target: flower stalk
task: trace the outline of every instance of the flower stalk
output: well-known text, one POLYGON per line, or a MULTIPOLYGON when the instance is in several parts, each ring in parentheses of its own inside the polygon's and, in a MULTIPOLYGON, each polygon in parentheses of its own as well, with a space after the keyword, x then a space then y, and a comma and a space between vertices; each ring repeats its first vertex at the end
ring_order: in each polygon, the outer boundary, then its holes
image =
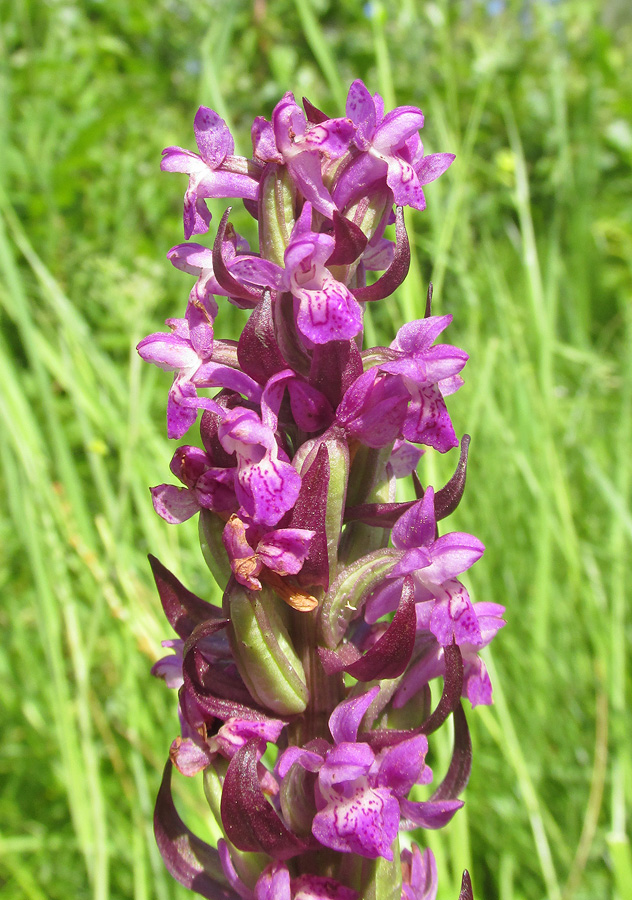
MULTIPOLYGON (((419 134, 424 114, 412 106, 385 113, 382 99, 356 80, 349 90, 345 116, 332 119, 305 100, 303 111, 288 92, 275 107, 270 121, 257 117, 252 128, 253 157, 236 157, 232 134, 218 114, 202 106, 193 121, 198 153, 171 146, 164 152, 162 169, 189 175, 184 207, 185 242, 168 252, 172 264, 195 278, 183 318, 167 320, 169 331, 151 334, 137 345, 141 357, 175 374, 167 402, 167 435, 180 440, 200 418, 200 445, 182 445, 173 456, 170 469, 182 486, 166 483, 151 489, 154 508, 171 525, 199 514, 203 556, 223 593, 221 609, 194 595, 156 559, 150 558, 164 612, 177 637, 163 642, 172 651, 151 670, 178 691, 179 733, 171 747, 155 810, 155 835, 167 868, 178 881, 210 900, 431 900, 438 890, 433 854, 401 839, 411 830, 442 828, 458 811, 471 766, 471 745, 461 697, 475 705, 491 703, 491 684, 479 652, 503 625, 501 605, 472 601, 458 577, 479 559, 484 549, 477 537, 460 532, 439 533, 438 522, 453 513, 464 492, 469 438, 464 434, 455 474, 444 487, 422 486, 416 467, 428 446, 443 454, 459 445, 444 399, 459 388, 467 353, 437 340, 453 317, 432 315, 429 293, 425 318, 402 325, 388 347, 363 347, 363 318, 366 302, 384 302, 407 276, 410 258, 403 208, 425 209, 424 185, 439 177, 455 159, 449 152, 425 156, 419 134), (224 836, 216 850, 192 834, 177 815, 169 789, 173 765, 188 778, 202 772, 209 807, 224 836), (259 224, 257 252, 235 231, 226 210, 211 247, 188 240, 207 233, 212 218, 205 201, 210 197, 240 199, 259 224), (412 787, 434 783, 427 761, 428 736, 454 717, 454 754, 447 773, 426 800, 410 800, 412 787), (219 298, 251 312, 237 344, 215 337, 219 298), (396 480, 413 476, 417 501, 396 502, 396 480), (442 698, 431 708, 430 682, 443 678, 442 698), (395 242, 384 237, 389 224, 395 224, 395 242)), ((466 872, 460 898, 473 900, 466 872)))

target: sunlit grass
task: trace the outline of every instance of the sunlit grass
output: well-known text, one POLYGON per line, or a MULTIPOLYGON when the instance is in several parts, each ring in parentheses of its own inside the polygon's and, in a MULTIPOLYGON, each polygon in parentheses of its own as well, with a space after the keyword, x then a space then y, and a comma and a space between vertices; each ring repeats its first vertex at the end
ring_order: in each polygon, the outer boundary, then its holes
MULTIPOLYGON (((626 898, 632 878, 626 811, 632 799, 632 766, 626 715, 629 698, 629 558, 632 530, 629 448, 632 442, 632 275, 630 25, 604 26, 592 1, 511 6, 495 17, 479 4, 322 5, 307 0, 220 4, 217 8, 191 2, 47 4, 35 1, 3 8, 0 32, 0 447, 6 515, 0 522, 3 648, 0 658, 3 739, 0 748, 0 881, 4 897, 160 900, 188 896, 164 872, 151 835, 151 812, 163 761, 177 726, 173 699, 148 673, 167 636, 145 559, 150 550, 201 595, 214 597, 197 544, 195 523, 170 528, 153 514, 147 487, 165 480, 172 449, 165 437, 164 406, 168 376, 141 364, 133 346, 183 307, 190 283, 164 260, 167 248, 181 240, 182 178, 159 174, 157 160, 165 144, 192 145, 192 117, 201 101, 225 115, 247 154, 249 120, 270 109, 287 88, 336 115, 351 79, 361 77, 392 104, 413 103, 424 109, 426 151, 453 150, 458 158, 448 175, 427 190, 428 211, 406 215, 415 254, 412 273, 398 298, 372 309, 370 332, 389 341, 399 321, 421 316, 428 279, 435 284, 435 311, 455 316, 447 339, 468 349, 466 384, 450 403, 457 431, 473 435, 468 489, 450 526, 480 535, 488 550, 467 581, 476 599, 506 603, 508 623, 487 659, 496 685, 496 707, 468 713, 476 753, 465 813, 430 840, 441 868, 440 900, 456 900, 462 866, 471 866, 477 898, 512 900, 626 898)), ((190 826, 210 836, 201 786, 179 783, 190 826)), ((442 480, 455 461, 427 454, 421 478, 442 480)), ((447 739, 433 743, 433 765, 439 775, 450 750, 447 739)), ((222 308, 217 330, 234 334, 240 314, 222 308)), ((236 224, 248 233, 248 216, 236 211, 236 224)))

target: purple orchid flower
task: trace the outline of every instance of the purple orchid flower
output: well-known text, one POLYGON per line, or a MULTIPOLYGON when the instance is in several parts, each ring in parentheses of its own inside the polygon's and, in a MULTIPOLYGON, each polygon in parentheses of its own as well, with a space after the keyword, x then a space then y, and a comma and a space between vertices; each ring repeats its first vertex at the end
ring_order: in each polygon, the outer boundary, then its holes
POLYGON ((428 745, 424 735, 418 735, 386 748, 375 754, 369 744, 357 741, 358 728, 364 714, 379 692, 378 686, 366 693, 340 703, 330 717, 329 728, 335 742, 333 746, 322 740, 314 741, 310 748, 289 747, 282 755, 277 764, 278 777, 283 778, 294 763, 318 775, 316 787, 316 813, 312 825, 312 833, 320 843, 340 852, 353 853, 370 858, 393 859, 392 846, 400 826, 400 818, 405 820, 405 827, 438 828, 445 824, 462 805, 462 801, 408 801, 406 796, 414 784, 428 784, 432 779, 432 771, 424 764, 428 745))
POLYGON ((249 522, 244 522, 238 515, 232 515, 226 524, 223 534, 223 540, 234 576, 238 582, 251 590, 262 590, 262 585, 258 577, 264 568, 281 576, 294 575, 300 571, 309 552, 311 542, 317 532, 308 529, 288 528, 268 530, 249 522))
MULTIPOLYGON (((479 643, 460 643, 460 649, 464 665, 462 695, 471 701, 472 706, 492 704, 492 685, 484 662, 479 655, 481 650, 488 645, 496 634, 506 624, 502 617, 505 608, 500 604, 485 602, 479 602, 472 605, 481 637, 479 643)), ((417 643, 410 666, 399 684, 392 700, 393 708, 401 708, 420 692, 433 678, 445 676, 444 647, 430 631, 430 617, 432 604, 422 603, 417 606, 417 643)))
POLYGON ((400 516, 392 531, 393 547, 402 554, 389 574, 389 579, 372 594, 365 607, 366 622, 376 622, 380 617, 393 610, 399 601, 404 577, 412 574, 415 586, 415 600, 427 609, 430 630, 442 646, 447 646, 454 639, 458 645, 467 644, 481 646, 483 639, 478 621, 466 589, 455 577, 465 571, 479 559, 484 550, 483 544, 472 535, 455 532, 436 538, 436 522, 434 508, 434 490, 429 486, 423 497, 400 516))
POLYGON ((189 303, 184 319, 170 319, 166 321, 172 331, 167 333, 154 333, 141 340, 136 349, 143 359, 154 364, 167 371, 175 371, 176 375, 169 393, 167 412, 168 437, 181 438, 196 420, 199 409, 207 409, 223 415, 223 411, 214 400, 197 396, 197 387, 226 387, 243 394, 252 400, 260 399, 261 389, 257 383, 242 372, 229 366, 213 361, 213 320, 218 310, 213 297, 212 305, 208 300, 205 305, 199 306, 189 303))
POLYGON ((228 515, 238 509, 234 485, 236 469, 216 466, 208 453, 199 448, 191 446, 178 447, 173 457, 170 466, 172 472, 185 485, 181 488, 171 484, 161 484, 151 489, 153 505, 157 513, 170 524, 178 524, 190 518, 203 508, 228 515))
POLYGON ((342 282, 337 281, 325 266, 334 249, 335 241, 331 235, 311 232, 312 204, 306 202, 292 232, 285 254, 283 268, 268 260, 245 256, 237 259, 231 271, 246 282, 262 285, 281 292, 287 291, 293 294, 297 307, 296 320, 299 331, 314 344, 323 344, 333 340, 347 340, 356 336, 362 328, 362 308, 351 292, 342 282))
POLYGON ((308 123, 303 112, 297 104, 292 93, 288 91, 273 110, 271 128, 264 119, 258 118, 253 126, 253 144, 256 156, 263 161, 284 162, 306 200, 323 215, 332 220, 336 208, 328 191, 324 186, 321 168, 321 155, 327 159, 338 159, 347 151, 355 130, 352 122, 347 118, 329 119, 317 124, 308 123))
POLYGON ((402 900, 435 900, 438 888, 437 869, 434 855, 429 847, 422 853, 417 845, 413 844, 411 850, 404 849, 401 853, 401 860, 403 877, 402 900))
POLYGON ((208 229, 211 217, 203 198, 216 198, 239 197, 255 201, 258 195, 258 177, 260 173, 255 164, 243 158, 234 156, 234 142, 226 123, 211 109, 200 107, 194 121, 194 130, 199 154, 174 146, 164 149, 161 165, 163 171, 185 173, 189 175, 189 182, 184 201, 184 232, 187 239, 193 235, 205 233, 208 229))
POLYGON ((378 182, 386 181, 398 206, 410 206, 419 210, 425 209, 426 203, 422 186, 438 178, 454 162, 455 156, 449 153, 434 154, 424 157, 422 144, 418 133, 424 123, 423 112, 412 106, 399 107, 384 116, 384 101, 379 94, 371 95, 361 80, 356 80, 351 86, 348 94, 346 111, 349 118, 356 126, 354 142, 358 152, 340 173, 332 196, 339 209, 343 209, 378 182))

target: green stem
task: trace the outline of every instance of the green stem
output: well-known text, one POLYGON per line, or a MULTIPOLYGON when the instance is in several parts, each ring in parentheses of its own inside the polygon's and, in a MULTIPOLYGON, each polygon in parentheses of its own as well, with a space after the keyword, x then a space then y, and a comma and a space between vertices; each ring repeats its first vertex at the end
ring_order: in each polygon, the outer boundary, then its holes
POLYGON ((292 622, 292 634, 295 650, 303 665, 309 698, 306 710, 291 723, 288 730, 289 744, 303 745, 316 737, 332 740, 327 723, 332 711, 344 698, 344 685, 342 673, 335 675, 327 675, 324 670, 317 651, 316 637, 318 632, 317 625, 318 608, 308 613, 293 611, 292 622))

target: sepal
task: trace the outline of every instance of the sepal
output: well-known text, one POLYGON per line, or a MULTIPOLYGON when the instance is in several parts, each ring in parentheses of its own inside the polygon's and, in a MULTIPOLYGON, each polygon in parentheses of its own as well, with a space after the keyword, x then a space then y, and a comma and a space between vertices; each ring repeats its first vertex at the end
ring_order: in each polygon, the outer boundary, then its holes
POLYGON ((238 896, 228 885, 224 875, 217 850, 194 835, 186 826, 176 811, 171 792, 171 779, 172 765, 169 760, 165 767, 162 781, 156 802, 154 814, 154 831, 158 848, 168 871, 180 884, 198 893, 209 900, 239 900, 238 896))
POLYGON ((222 613, 218 608, 200 598, 187 589, 157 558, 150 554, 148 557, 154 578, 167 619, 180 638, 186 640, 198 624, 210 619, 218 620, 222 618, 222 613))
POLYGON ((308 843, 299 839, 289 831, 265 797, 260 784, 257 770, 261 753, 258 740, 253 739, 236 752, 229 765, 224 780, 221 803, 221 816, 228 839, 240 850, 265 852, 277 859, 287 859, 307 850, 308 843))

